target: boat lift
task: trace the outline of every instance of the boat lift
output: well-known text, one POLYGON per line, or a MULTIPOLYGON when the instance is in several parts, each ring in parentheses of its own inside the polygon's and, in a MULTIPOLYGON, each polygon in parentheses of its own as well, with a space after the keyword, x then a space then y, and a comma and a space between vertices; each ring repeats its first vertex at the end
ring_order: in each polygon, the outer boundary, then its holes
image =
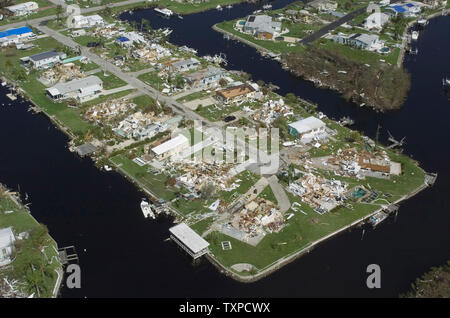
POLYGON ((391 142, 391 145, 388 146, 387 149, 391 149, 396 147, 400 147, 404 145, 406 143, 405 141, 406 137, 404 137, 399 141, 395 139, 389 131, 388 130, 389 138, 388 136, 388 141, 391 142))

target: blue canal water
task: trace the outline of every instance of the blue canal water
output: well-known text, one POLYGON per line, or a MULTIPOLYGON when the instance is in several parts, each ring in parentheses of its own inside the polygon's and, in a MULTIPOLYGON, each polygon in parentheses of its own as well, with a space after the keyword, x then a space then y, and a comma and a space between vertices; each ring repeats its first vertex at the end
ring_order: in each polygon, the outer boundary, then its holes
MULTIPOLYGON (((435 18, 420 36, 418 43, 419 55, 405 60, 405 65, 412 77, 411 91, 402 110, 381 114, 346 102, 335 92, 316 88, 308 82, 295 78, 283 70, 277 62, 260 57, 257 51, 237 42, 224 40, 221 35, 211 30, 211 26, 220 21, 247 15, 258 8, 247 3, 220 12, 215 10, 187 16, 182 19, 163 19, 148 9, 122 15, 122 19, 149 19, 153 28, 170 27, 175 30, 171 35, 171 42, 192 47, 198 50, 200 55, 224 52, 228 58, 228 68, 247 71, 256 80, 260 79, 278 85, 282 94, 290 92, 319 104, 319 109, 331 117, 349 116, 356 120, 355 128, 373 137, 379 123, 383 128, 381 139, 385 139, 387 129, 396 137, 407 137, 405 152, 419 161, 425 170, 440 173, 436 184, 402 204, 397 218, 389 219, 374 231, 366 232, 362 240, 361 229, 353 229, 326 242, 307 255, 289 264, 266 278, 251 284, 238 283, 219 273, 212 265, 205 261, 195 267, 170 241, 166 241, 171 221, 167 219, 152 221, 143 219, 139 204, 143 194, 133 185, 115 172, 104 172, 95 168, 90 159, 81 159, 67 149, 68 138, 51 124, 46 117, 28 112, 29 103, 21 100, 11 102, 5 95, 9 90, 0 87, 0 182, 30 197, 32 214, 41 222, 47 225, 51 234, 60 246, 75 245, 79 254, 82 273, 82 288, 78 290, 62 289, 61 297, 318 297, 394 297, 408 289, 414 279, 432 266, 441 264, 449 259, 450 233, 449 198, 447 194, 450 187, 449 149, 447 142, 450 137, 448 121, 450 110, 449 97, 442 92, 440 79, 450 75, 448 57, 450 42, 444 40, 450 29, 450 17, 435 18), (381 265, 382 275, 381 289, 369 290, 366 286, 366 267, 372 263, 381 265)), ((285 5, 291 1, 274 1, 274 9, 285 5)))

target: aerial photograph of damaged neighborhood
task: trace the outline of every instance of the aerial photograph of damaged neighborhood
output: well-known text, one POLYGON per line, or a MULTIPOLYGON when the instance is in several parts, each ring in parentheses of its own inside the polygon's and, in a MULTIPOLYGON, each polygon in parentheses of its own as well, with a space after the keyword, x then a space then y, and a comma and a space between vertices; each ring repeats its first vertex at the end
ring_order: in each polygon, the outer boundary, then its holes
POLYGON ((450 297, 450 164, 449 131, 450 101, 450 2, 444 0, 15 0, 0 0, 0 294, 0 298, 229 298, 382 297, 397 298, 450 297))

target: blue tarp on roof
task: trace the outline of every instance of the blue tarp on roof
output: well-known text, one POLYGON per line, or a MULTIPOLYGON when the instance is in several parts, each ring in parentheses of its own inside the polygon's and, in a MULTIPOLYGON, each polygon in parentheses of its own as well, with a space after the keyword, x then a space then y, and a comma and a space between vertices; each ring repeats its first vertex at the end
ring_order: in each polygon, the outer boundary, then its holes
POLYGON ((32 32, 32 30, 27 26, 19 28, 13 29, 12 29, 2 32, 0 32, 0 38, 1 38, 13 35, 20 35, 26 33, 32 32))
POLYGON ((397 6, 392 6, 392 10, 393 8, 396 12, 401 13, 407 12, 406 11, 406 9, 399 5, 395 5, 397 6))
POLYGON ((121 42, 125 42, 130 41, 127 37, 117 37, 119 38, 115 39, 121 42))

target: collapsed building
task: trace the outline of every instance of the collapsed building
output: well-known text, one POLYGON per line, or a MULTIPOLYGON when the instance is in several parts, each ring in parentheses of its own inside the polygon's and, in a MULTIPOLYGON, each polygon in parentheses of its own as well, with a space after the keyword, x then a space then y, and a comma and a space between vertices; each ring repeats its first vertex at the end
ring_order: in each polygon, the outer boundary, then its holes
POLYGON ((278 117, 282 116, 286 116, 293 115, 292 108, 285 104, 283 99, 281 98, 278 100, 270 100, 266 102, 262 105, 262 109, 255 112, 252 116, 253 120, 263 122, 269 127, 278 117))
POLYGON ((345 195, 347 191, 347 184, 338 180, 328 180, 323 177, 310 173, 306 173, 295 181, 289 184, 288 191, 300 197, 302 201, 314 208, 314 210, 320 214, 326 213, 343 204, 346 197, 345 195))
POLYGON ((361 178, 367 175, 378 177, 394 175, 400 175, 402 170, 401 163, 395 162, 390 159, 386 152, 380 150, 373 152, 369 152, 366 150, 359 152, 353 148, 349 148, 347 149, 339 149, 335 156, 331 157, 327 160, 327 164, 338 167, 337 174, 353 177, 361 178))
POLYGON ((84 115, 85 118, 89 120, 103 125, 133 109, 136 107, 136 104, 132 102, 125 98, 120 99, 112 100, 98 104, 94 105, 88 109, 84 115))
POLYGON ((58 64, 54 67, 43 72, 40 77, 41 81, 48 85, 53 85, 57 83, 64 83, 75 79, 84 78, 85 76, 81 70, 79 66, 73 63, 68 63, 64 64, 58 64))
POLYGON ((161 122, 162 117, 156 117, 151 113, 143 113, 139 111, 130 115, 119 123, 119 125, 115 128, 113 130, 116 134, 124 138, 134 138, 138 140, 141 140, 146 138, 150 138, 161 132, 165 132, 168 128, 168 124, 161 122))

